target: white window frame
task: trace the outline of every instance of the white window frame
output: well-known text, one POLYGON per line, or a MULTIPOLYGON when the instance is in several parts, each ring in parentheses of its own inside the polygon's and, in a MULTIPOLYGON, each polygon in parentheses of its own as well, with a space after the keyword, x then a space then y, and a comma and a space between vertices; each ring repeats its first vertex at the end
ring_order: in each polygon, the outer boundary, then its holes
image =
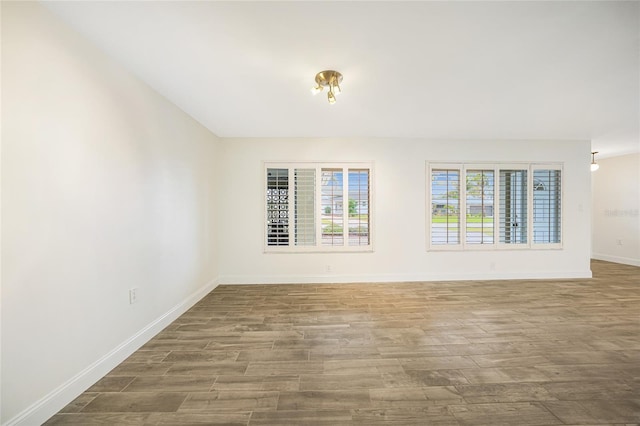
POLYGON ((563 165, 559 163, 481 162, 432 162, 426 161, 426 247, 427 251, 466 251, 562 249, 563 244, 565 224, 564 203, 564 178, 563 165), (433 213, 432 186, 432 170, 458 170, 460 174, 459 205, 459 242, 455 244, 432 244, 432 217, 433 213), (500 242, 499 228, 501 211, 499 201, 500 170, 527 170, 527 243, 506 243, 500 242), (466 234, 467 216, 467 205, 466 186, 468 170, 494 170, 493 211, 494 219, 493 228, 493 243, 480 244, 468 243, 466 234), (533 208, 533 175, 535 170, 560 170, 560 243, 533 243, 533 227, 534 223, 533 208))
POLYGON ((264 253, 322 253, 351 252, 374 252, 375 219, 374 208, 374 186, 375 178, 373 162, 275 162, 263 161, 263 247, 264 253), (369 230, 369 245, 349 246, 348 220, 349 216, 349 203, 343 201, 342 210, 343 219, 346 223, 343 227, 343 245, 337 246, 322 245, 322 218, 321 207, 322 203, 321 182, 321 173, 323 169, 343 169, 343 191, 348 201, 349 177, 349 169, 367 169, 369 173, 369 230), (288 245, 273 246, 268 244, 267 207, 266 197, 267 193, 267 169, 288 169, 289 189, 289 238, 288 245), (295 205, 294 190, 295 186, 294 179, 294 169, 315 169, 316 182, 315 201, 316 222, 315 227, 316 234, 315 245, 307 245, 297 246, 294 242, 294 219, 295 205))

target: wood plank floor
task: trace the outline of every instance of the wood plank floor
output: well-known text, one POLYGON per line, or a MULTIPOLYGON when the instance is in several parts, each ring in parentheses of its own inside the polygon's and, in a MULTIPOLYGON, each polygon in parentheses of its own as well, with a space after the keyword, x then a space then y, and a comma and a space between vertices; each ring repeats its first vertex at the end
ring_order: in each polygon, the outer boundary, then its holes
POLYGON ((640 423, 640 268, 593 260, 594 280, 480 281, 373 284, 220 286, 64 409, 50 419, 47 424, 116 424, 335 425, 350 424, 373 425, 568 425, 640 423))

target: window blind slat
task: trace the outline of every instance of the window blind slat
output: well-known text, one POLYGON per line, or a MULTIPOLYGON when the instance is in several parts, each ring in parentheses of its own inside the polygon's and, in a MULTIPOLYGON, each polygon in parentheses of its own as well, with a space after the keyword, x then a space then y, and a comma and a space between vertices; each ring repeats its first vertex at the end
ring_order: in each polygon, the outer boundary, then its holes
POLYGON ((364 246, 369 245, 369 185, 369 170, 363 169, 348 169, 348 218, 349 246, 364 246))
POLYGON ((494 170, 466 170, 466 244, 493 244, 494 240, 494 170))
POLYGON ((505 170, 503 169, 499 171, 499 242, 507 244, 526 244, 527 242, 527 177, 527 170, 505 170))
POLYGON ((299 246, 303 246, 307 245, 314 246, 316 242, 315 223, 315 169, 295 169, 294 174, 295 196, 294 210, 295 218, 295 245, 299 246))
POLYGON ((277 169, 273 168, 267 170, 267 245, 272 246, 285 246, 289 245, 289 192, 288 169, 277 169))
POLYGON ((435 245, 460 244, 460 199, 460 170, 452 169, 433 169, 431 175, 431 244, 435 245))
POLYGON ((534 185, 533 200, 533 244, 545 244, 560 243, 561 239, 561 170, 552 170, 538 169, 533 172, 534 185))
POLYGON ((321 169, 321 205, 322 235, 322 245, 329 246, 340 246, 344 245, 344 222, 343 205, 344 201, 343 188, 343 169, 321 169))

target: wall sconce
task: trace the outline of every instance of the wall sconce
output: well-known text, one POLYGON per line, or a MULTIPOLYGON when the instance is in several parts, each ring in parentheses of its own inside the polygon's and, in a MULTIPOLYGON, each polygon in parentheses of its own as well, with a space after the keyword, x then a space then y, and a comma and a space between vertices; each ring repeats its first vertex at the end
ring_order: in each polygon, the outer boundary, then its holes
POLYGON ((592 172, 598 170, 600 165, 595 162, 595 154, 599 153, 596 150, 595 152, 591 152, 592 156, 592 161, 590 167, 590 168, 592 172))
POLYGON ((326 70, 318 73, 315 77, 316 86, 311 89, 311 90, 314 95, 322 91, 325 86, 329 88, 328 96, 328 100, 329 104, 334 104, 336 101, 336 95, 341 93, 341 89, 340 84, 343 79, 342 73, 332 70, 326 70))

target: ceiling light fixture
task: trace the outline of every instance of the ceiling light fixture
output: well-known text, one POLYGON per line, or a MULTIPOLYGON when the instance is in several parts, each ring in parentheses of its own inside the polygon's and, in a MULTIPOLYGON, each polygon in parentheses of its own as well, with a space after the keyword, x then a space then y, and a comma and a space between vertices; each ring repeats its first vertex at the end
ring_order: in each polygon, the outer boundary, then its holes
POLYGON ((329 88, 328 96, 328 100, 329 104, 334 104, 336 101, 336 95, 341 93, 341 89, 340 84, 343 79, 342 73, 332 70, 326 70, 318 73, 315 77, 316 86, 311 89, 311 90, 314 95, 322 91, 325 86, 329 88))
POLYGON ((598 170, 600 165, 595 162, 595 154, 599 153, 596 150, 595 152, 591 152, 592 156, 592 161, 590 167, 592 172, 598 170))

